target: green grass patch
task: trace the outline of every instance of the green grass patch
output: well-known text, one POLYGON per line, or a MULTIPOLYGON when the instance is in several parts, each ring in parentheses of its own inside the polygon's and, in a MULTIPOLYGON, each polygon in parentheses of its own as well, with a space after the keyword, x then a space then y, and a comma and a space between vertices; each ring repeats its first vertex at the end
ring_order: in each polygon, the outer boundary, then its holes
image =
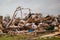
POLYGON ((42 38, 38 37, 39 38, 34 37, 37 39, 32 39, 35 38, 30 35, 21 34, 19 35, 14 35, 16 36, 12 35, 8 35, 2 36, 1 35, 0 40, 60 40, 60 38, 52 37, 48 38, 50 37, 46 38, 42 38))

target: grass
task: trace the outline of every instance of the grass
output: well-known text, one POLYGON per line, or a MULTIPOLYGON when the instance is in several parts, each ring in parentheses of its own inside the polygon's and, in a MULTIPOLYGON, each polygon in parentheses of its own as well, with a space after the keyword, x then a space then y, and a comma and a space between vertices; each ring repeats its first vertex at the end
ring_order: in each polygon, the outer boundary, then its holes
POLYGON ((10 35, 0 36, 0 40, 60 40, 60 38, 53 37, 47 38, 43 38, 37 37, 39 38, 35 37, 34 37, 30 35, 20 34, 22 35, 13 35, 15 36, 10 35), (36 39, 31 39, 34 38, 36 39))

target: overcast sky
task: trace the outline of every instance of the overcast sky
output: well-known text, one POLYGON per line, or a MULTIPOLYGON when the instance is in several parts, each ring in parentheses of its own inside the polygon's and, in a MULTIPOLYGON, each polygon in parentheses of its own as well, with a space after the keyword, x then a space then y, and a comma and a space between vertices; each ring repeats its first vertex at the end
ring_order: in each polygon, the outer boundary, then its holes
POLYGON ((52 14, 55 15, 60 14, 60 0, 0 0, 0 15, 7 16, 5 15, 10 15, 11 16, 17 7, 20 6, 25 8, 29 8, 32 9, 32 12, 38 12, 39 14, 39 12, 43 14, 44 15, 50 14, 51 16, 52 14))

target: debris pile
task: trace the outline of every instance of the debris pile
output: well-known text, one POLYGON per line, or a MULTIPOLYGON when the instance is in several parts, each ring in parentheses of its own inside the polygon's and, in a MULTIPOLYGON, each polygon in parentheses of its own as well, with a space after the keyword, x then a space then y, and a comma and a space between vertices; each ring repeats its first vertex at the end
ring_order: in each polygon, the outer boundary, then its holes
MULTIPOLYGON (((60 15, 56 16, 58 17, 47 15, 46 17, 42 17, 44 16, 40 13, 31 13, 30 9, 29 8, 29 13, 24 19, 18 18, 16 18, 16 11, 21 10, 21 8, 19 6, 14 13, 12 18, 8 17, 10 16, 4 18, 4 20, 2 16, 0 16, 0 32, 13 34, 16 35, 14 34, 19 34, 23 33, 23 34, 28 33, 32 33, 36 34, 34 33, 40 34, 41 32, 41 34, 45 33, 50 34, 48 33, 60 32, 60 15)), ((22 7, 22 9, 23 9, 23 8, 22 7)), ((21 11, 21 13, 22 13, 22 12, 21 11)))

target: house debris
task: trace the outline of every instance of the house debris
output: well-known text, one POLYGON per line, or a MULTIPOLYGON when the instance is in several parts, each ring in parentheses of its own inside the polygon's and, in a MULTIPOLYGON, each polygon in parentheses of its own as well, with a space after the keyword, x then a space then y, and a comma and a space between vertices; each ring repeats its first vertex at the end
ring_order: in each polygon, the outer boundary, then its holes
MULTIPOLYGON (((44 16, 40 13, 31 13, 31 12, 30 8, 24 8, 18 7, 15 11, 12 18, 8 17, 3 19, 3 16, 0 16, 0 34, 1 32, 6 33, 15 34, 28 33, 37 33, 35 34, 45 33, 50 34, 48 33, 60 32, 60 16, 56 16, 58 17, 47 15, 46 17, 42 17, 44 16), (21 11, 21 15, 22 13, 23 8, 24 9, 28 9, 29 10, 29 14, 23 19, 19 18, 16 18, 17 13, 15 12, 20 11, 21 11)), ((22 18, 22 15, 21 16, 22 18)))

